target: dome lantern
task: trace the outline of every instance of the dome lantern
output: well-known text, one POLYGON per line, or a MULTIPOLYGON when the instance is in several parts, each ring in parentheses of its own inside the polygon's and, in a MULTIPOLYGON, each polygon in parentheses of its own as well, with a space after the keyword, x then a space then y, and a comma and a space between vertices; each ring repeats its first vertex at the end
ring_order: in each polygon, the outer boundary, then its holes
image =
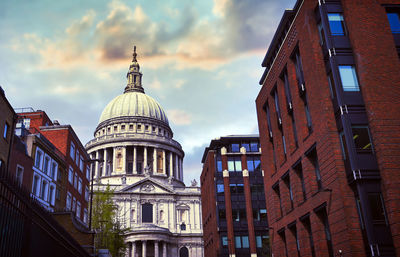
POLYGON ((140 92, 144 93, 144 90, 142 86, 142 74, 140 71, 140 66, 137 60, 136 46, 134 46, 133 57, 132 61, 129 68, 127 75, 127 85, 125 88, 124 93, 131 92, 140 92))

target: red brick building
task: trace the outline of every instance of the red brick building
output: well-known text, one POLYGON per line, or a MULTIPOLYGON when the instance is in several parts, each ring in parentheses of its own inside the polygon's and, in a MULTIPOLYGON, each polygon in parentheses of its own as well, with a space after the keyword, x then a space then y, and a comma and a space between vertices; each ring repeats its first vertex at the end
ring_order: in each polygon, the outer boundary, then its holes
POLYGON ((298 0, 292 10, 286 10, 263 61, 262 66, 266 68, 260 82, 262 86, 256 101, 262 152, 261 156, 273 256, 391 256, 400 255, 400 120, 400 18, 400 1, 378 0, 320 1, 298 0))
MULTIPOLYGON (((61 181, 60 192, 57 192, 57 198, 61 199, 62 205, 57 209, 71 210, 75 213, 77 218, 87 224, 89 214, 88 209, 90 168, 87 161, 89 157, 84 147, 76 134, 70 125, 61 125, 56 121, 52 122, 44 111, 35 111, 25 107, 24 112, 19 112, 19 123, 23 123, 26 129, 29 129, 30 133, 34 134, 41 138, 45 138, 44 141, 48 140, 50 144, 54 146, 57 153, 62 156, 62 165, 60 165, 59 181, 61 181)), ((36 152, 32 152, 32 156, 36 156, 36 152)))
POLYGON ((203 166, 201 177, 202 207, 204 250, 204 256, 210 257, 235 256, 239 257, 256 256, 269 256, 269 241, 267 215, 260 159, 259 140, 258 135, 243 135, 241 136, 227 136, 212 140, 209 147, 205 149, 202 160, 203 166))

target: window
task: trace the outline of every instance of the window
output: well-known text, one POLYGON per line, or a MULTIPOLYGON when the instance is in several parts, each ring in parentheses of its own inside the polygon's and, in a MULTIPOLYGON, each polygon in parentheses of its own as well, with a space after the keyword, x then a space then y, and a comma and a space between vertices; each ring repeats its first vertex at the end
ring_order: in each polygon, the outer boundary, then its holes
POLYGON ((233 171, 240 172, 242 171, 241 158, 239 157, 228 157, 228 171, 232 172, 233 171))
POLYGON ((333 246, 331 236, 330 228, 328 219, 327 215, 326 210, 324 207, 322 210, 318 212, 318 214, 324 226, 324 229, 327 243, 328 247, 329 257, 334 257, 333 246))
POLYGON ((89 189, 87 185, 85 188, 85 200, 88 201, 89 201, 89 189))
POLYGON ((76 217, 79 218, 80 218, 81 206, 81 204, 78 200, 77 202, 76 213, 76 217))
POLYGON ((279 203, 279 207, 280 213, 279 212, 278 217, 281 217, 283 215, 282 206, 282 202, 281 198, 279 185, 279 181, 273 185, 272 188, 275 192, 278 198, 279 203))
POLYGON ((153 221, 153 205, 149 203, 144 203, 146 204, 142 204, 142 222, 145 223, 152 223, 153 221))
POLYGON ((288 252, 286 238, 284 229, 280 229, 282 230, 278 231, 278 235, 279 235, 284 245, 285 249, 285 256, 288 257, 288 252))
POLYGON ((224 191, 224 185, 222 184, 217 184, 217 193, 223 193, 224 191))
POLYGON ((259 157, 249 156, 247 158, 247 167, 250 172, 255 171, 259 171, 261 170, 260 163, 261 165, 260 159, 259 157))
POLYGON ((251 142, 250 145, 250 151, 253 152, 259 152, 259 144, 256 142, 251 142))
POLYGON ((50 158, 46 155, 44 159, 44 163, 43 172, 48 175, 50 175, 49 169, 50 163, 50 158))
POLYGON ((83 222, 86 223, 88 223, 88 212, 87 208, 84 208, 83 222))
POLYGON ((278 124, 280 128, 282 124, 282 122, 280 110, 279 103, 279 98, 278 93, 276 88, 273 92, 274 102, 275 104, 276 116, 277 114, 278 124))
POLYGON ((59 188, 56 188, 56 192, 55 197, 57 200, 60 200, 61 194, 61 192, 59 188))
POLYGON ((304 108, 306 116, 307 126, 310 132, 311 130, 312 132, 312 125, 311 116, 308 104, 307 97, 305 97, 304 100, 304 108))
POLYGON ((218 213, 219 219, 220 221, 225 220, 226 220, 226 213, 225 209, 219 209, 218 213))
POLYGON ((343 159, 345 160, 348 159, 348 150, 347 146, 346 139, 345 135, 343 131, 341 131, 339 135, 340 137, 340 139, 342 150, 343 159))
POLYGON ((382 197, 381 194, 377 193, 369 193, 368 195, 368 199, 370 207, 373 223, 377 224, 387 224, 387 222, 385 210, 382 197))
POLYGON ((339 71, 341 79, 342 86, 344 91, 358 91, 360 90, 359 87, 355 69, 355 67, 351 65, 339 65, 339 71))
POLYGON ((71 142, 70 149, 70 156, 74 161, 75 153, 75 146, 73 142, 71 142))
POLYGON ((16 179, 19 185, 22 185, 23 179, 24 168, 22 166, 18 165, 17 164, 16 173, 16 179))
POLYGON ((180 229, 183 231, 187 230, 186 229, 186 227, 185 223, 183 223, 180 225, 180 229))
POLYGON ((83 158, 84 157, 80 156, 80 169, 83 173, 84 169, 84 163, 83 158))
POLYGON ((32 189, 32 194, 36 196, 38 196, 39 182, 40 184, 40 177, 38 175, 34 175, 32 189))
POLYGON ((130 125, 129 126, 129 130, 133 130, 134 126, 132 124, 130 125))
POLYGON ((300 180, 301 184, 303 197, 303 201, 307 200, 306 199, 306 191, 304 178, 303 174, 302 165, 300 161, 298 161, 298 162, 293 168, 296 173, 298 176, 300 180))
POLYGON ((231 152, 240 152, 240 145, 237 143, 233 143, 235 144, 231 144, 231 152))
POLYGON ((76 150, 76 154, 75 161, 76 164, 79 168, 79 152, 80 151, 76 150))
POLYGON ((56 204, 55 203, 55 189, 53 185, 50 186, 49 195, 49 203, 52 205, 56 204))
POLYGON ((40 198, 44 200, 45 201, 47 201, 48 195, 47 196, 48 192, 47 193, 48 189, 48 182, 46 180, 42 180, 42 182, 40 194, 40 198))
POLYGON ((322 189, 322 185, 321 178, 320 170, 317 153, 315 147, 308 155, 309 158, 314 168, 317 182, 318 188, 318 190, 320 190, 322 189))
POLYGON ((87 180, 91 181, 90 180, 90 165, 87 165, 86 172, 86 176, 87 180))
POLYGON ((75 174, 74 179, 74 185, 75 189, 78 189, 78 176, 76 172, 73 174, 75 174))
POLYGON ((217 161, 216 162, 217 166, 217 170, 218 172, 222 172, 222 162, 220 157, 217 157, 217 161))
POLYGON ((246 152, 250 152, 251 150, 250 151, 250 147, 249 143, 242 143, 242 145, 241 143, 242 147, 244 147, 246 151, 246 152))
POLYGON ((389 19, 390 26, 392 33, 400 33, 400 20, 399 13, 395 13, 389 12, 391 13, 387 13, 388 21, 389 19))
POLYGON ((330 30, 332 35, 345 35, 345 28, 343 16, 341 13, 328 13, 328 18, 330 30))
POLYGON ((293 194, 291 185, 290 181, 290 177, 288 173, 283 179, 282 177, 282 179, 287 187, 289 192, 290 206, 291 209, 293 209, 293 194))
POLYGON ((228 245, 228 240, 227 236, 223 236, 221 237, 222 245, 223 247, 227 247, 228 245))
POLYGON ((304 226, 308 234, 309 244, 310 242, 310 247, 312 255, 312 257, 316 257, 314 245, 313 236, 311 228, 310 217, 309 219, 309 214, 304 217, 304 216, 301 218, 300 219, 304 226))
POLYGON ((242 247, 245 248, 249 248, 249 240, 248 236, 242 236, 242 247))
POLYGON ((124 131, 125 129, 125 125, 121 125, 121 131, 124 131))
POLYGON ((43 153, 37 146, 36 150, 35 163, 35 167, 38 167, 36 168, 41 169, 42 160, 43 156, 43 153))
POLYGON ((285 157, 287 153, 286 144, 285 137, 282 132, 282 138, 283 150, 285 157))
POLYGON ((4 129, 3 138, 6 139, 7 139, 8 129, 9 125, 6 123, 5 122, 4 129))
POLYGON ((295 239, 296 243, 297 256, 300 256, 300 245, 298 236, 298 232, 295 224, 294 224, 289 227, 291 228, 289 228, 293 235, 295 239))
POLYGON ((242 248, 241 239, 241 237, 239 236, 235 236, 235 244, 236 248, 242 248))
POLYGON ((367 152, 368 153, 373 151, 370 134, 369 135, 369 130, 367 126, 353 126, 352 128, 353 138, 357 153, 363 153, 367 152))
POLYGON ((58 166, 56 162, 52 162, 51 171, 51 178, 55 180, 57 180, 57 170, 58 166))
POLYGON ((71 185, 73 185, 73 181, 74 177, 73 173, 74 175, 73 168, 71 167, 69 167, 68 180, 71 185))
POLYGON ((300 95, 303 95, 305 91, 305 83, 303 71, 302 64, 299 52, 297 49, 293 57, 292 56, 295 65, 296 75, 297 82, 300 93, 300 95))
POLYGON ((267 210, 265 209, 261 209, 259 210, 260 216, 260 220, 263 221, 267 221, 267 210))
POLYGON ((114 130, 113 128, 114 132, 114 133, 118 132, 118 126, 114 126, 114 130))
POLYGON ((293 109, 292 100, 290 89, 289 81, 287 72, 286 67, 283 74, 284 86, 284 87, 286 98, 287 107, 288 111, 291 111, 293 109))
POLYGON ((267 119, 267 124, 269 136, 270 140, 272 140, 273 136, 272 130, 271 123, 270 113, 268 103, 266 103, 264 108, 266 113, 267 119))
POLYGON ((66 203, 66 208, 67 210, 71 210, 71 203, 72 197, 70 192, 67 192, 66 203))
POLYGON ((82 193, 82 180, 83 179, 79 178, 78 183, 78 191, 81 195, 82 193))
POLYGON ((77 198, 73 197, 72 206, 72 211, 74 212, 76 209, 76 199, 77 198))

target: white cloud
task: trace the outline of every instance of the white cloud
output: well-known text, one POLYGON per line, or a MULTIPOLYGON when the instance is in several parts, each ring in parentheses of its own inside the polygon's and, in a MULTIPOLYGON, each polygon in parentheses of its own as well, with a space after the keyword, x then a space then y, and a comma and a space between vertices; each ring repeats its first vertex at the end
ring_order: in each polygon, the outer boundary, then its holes
POLYGON ((189 113, 183 110, 177 109, 171 109, 166 111, 167 113, 168 118, 173 124, 178 125, 190 125, 192 122, 192 115, 189 113))

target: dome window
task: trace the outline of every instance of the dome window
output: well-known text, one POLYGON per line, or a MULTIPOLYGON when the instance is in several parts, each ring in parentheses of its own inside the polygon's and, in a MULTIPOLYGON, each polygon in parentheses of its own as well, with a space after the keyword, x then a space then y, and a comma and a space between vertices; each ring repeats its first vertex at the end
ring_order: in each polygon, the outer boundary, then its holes
POLYGON ((125 125, 121 125, 121 131, 124 131, 125 129, 125 125))
POLYGON ((142 130, 141 129, 141 125, 139 123, 137 126, 138 131, 142 130))
POLYGON ((157 132, 156 131, 156 127, 152 127, 153 133, 157 132))
POLYGON ((130 125, 129 126, 129 130, 133 130, 133 124, 132 124, 130 125))
POLYGON ((116 126, 114 126, 114 132, 117 132, 118 131, 118 127, 116 126))
POLYGON ((147 124, 145 127, 146 132, 147 131, 149 131, 149 126, 147 124))

